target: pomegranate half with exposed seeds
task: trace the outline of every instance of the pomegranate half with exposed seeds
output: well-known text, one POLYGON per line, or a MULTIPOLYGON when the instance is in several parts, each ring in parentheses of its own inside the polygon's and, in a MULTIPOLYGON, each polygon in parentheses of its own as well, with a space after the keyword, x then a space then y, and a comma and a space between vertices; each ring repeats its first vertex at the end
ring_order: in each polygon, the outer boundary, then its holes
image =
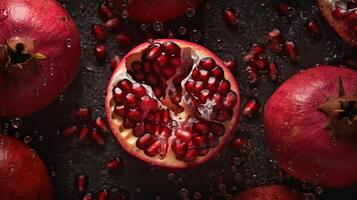
POLYGON ((357 46, 357 0, 317 0, 317 2, 323 15, 327 21, 334 29, 340 36, 344 41, 354 46, 357 46))
POLYGON ((261 186, 254 188, 241 192, 232 198, 232 200, 303 200, 302 195, 297 192, 291 188, 287 186, 281 185, 273 185, 269 186, 261 186))
POLYGON ((321 66, 312 68, 295 75, 278 88, 266 104, 264 112, 264 121, 266 137, 272 153, 276 157, 279 164, 285 171, 299 180, 329 187, 343 187, 357 182, 357 86, 357 72, 351 69, 328 66, 321 66))
POLYGON ((54 0, 1 0, 0 3, 0 108, 0 116, 11 117, 20 117, 28 115, 43 108, 56 98, 69 84, 73 79, 78 69, 80 57, 80 50, 79 35, 76 27, 73 21, 65 10, 54 0))
POLYGON ((123 58, 114 72, 108 86, 106 100, 106 109, 108 121, 116 139, 120 142, 123 148, 136 157, 151 164, 167 168, 180 169, 191 167, 207 161, 219 153, 234 132, 238 122, 240 102, 238 84, 229 70, 217 56, 205 48, 196 44, 185 41, 172 39, 162 39, 149 43, 144 43, 136 47, 123 58))
POLYGON ((46 167, 37 153, 22 142, 17 140, 14 138, 0 134, 0 180, 1 184, 0 189, 0 199, 5 200, 53 200, 53 191, 50 177, 49 176, 46 167))
POLYGON ((185 15, 186 13, 193 12, 195 8, 199 5, 202 0, 169 0, 171 1, 165 0, 128 0, 126 4, 124 0, 113 0, 117 7, 128 13, 129 17, 130 18, 138 22, 145 23, 152 23, 156 21, 164 22, 167 21, 172 20, 178 17, 185 15))

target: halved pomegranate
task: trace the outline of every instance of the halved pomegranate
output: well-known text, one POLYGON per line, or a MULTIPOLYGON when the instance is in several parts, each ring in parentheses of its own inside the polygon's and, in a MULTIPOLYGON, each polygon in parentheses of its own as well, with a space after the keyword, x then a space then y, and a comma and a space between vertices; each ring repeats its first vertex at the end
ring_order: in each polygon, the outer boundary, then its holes
POLYGON ((303 199, 302 195, 297 192, 291 188, 287 186, 281 185, 273 185, 269 186, 261 186, 254 188, 241 192, 232 198, 232 200, 283 200, 301 200, 303 199))
POLYGON ((194 10, 199 4, 202 0, 153 0, 112 0, 123 12, 127 12, 129 18, 142 23, 152 23, 156 21, 164 22, 167 21, 172 20, 178 17, 185 15, 185 13, 194 12, 194 10))
POLYGON ((181 169, 191 167, 207 161, 219 153, 234 132, 238 121, 240 102, 238 85, 230 71, 218 57, 207 49, 199 45, 185 41, 172 39, 162 39, 149 43, 144 43, 136 47, 123 58, 114 72, 107 89, 106 104, 107 117, 115 138, 119 141, 123 148, 136 157, 151 164, 163 167, 181 169))
POLYGON ((357 0, 317 0, 317 2, 323 15, 327 21, 334 29, 340 36, 343 40, 353 46, 357 46, 357 0))
POLYGON ((351 69, 328 66, 319 66, 302 72, 293 76, 278 88, 265 105, 264 114, 264 122, 266 138, 272 152, 281 167, 292 176, 300 180, 328 187, 342 187, 350 185, 357 182, 357 86, 357 72, 351 69))

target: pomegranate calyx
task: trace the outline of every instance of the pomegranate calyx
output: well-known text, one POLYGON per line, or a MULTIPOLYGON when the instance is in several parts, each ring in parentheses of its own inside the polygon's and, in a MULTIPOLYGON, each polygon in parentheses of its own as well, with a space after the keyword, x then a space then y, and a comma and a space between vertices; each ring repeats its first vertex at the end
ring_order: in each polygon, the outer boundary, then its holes
POLYGON ((17 72, 28 68, 32 68, 38 65, 37 61, 42 60, 46 58, 46 56, 40 53, 33 53, 34 49, 34 42, 31 40, 17 38, 7 42, 6 41, 4 45, 0 46, 0 72, 4 72, 6 74, 17 74, 17 72))
POLYGON ((322 105, 318 109, 322 112, 328 115, 329 117, 328 123, 326 124, 326 128, 331 129, 333 136, 345 136, 352 135, 357 133, 357 92, 351 96, 347 96, 344 89, 343 84, 341 77, 340 76, 339 81, 338 93, 339 93, 338 98, 330 98, 322 105))

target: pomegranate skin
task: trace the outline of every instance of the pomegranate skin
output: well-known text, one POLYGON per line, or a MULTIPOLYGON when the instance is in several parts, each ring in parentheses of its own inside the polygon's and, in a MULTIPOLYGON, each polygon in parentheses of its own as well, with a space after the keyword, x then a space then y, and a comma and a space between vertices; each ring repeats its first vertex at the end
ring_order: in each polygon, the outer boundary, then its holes
POLYGON ((1 143, 0 148, 0 180, 1 184, 0 191, 0 199, 13 200, 54 200, 53 193, 52 184, 46 168, 41 159, 34 150, 32 150, 22 142, 14 138, 0 134, 0 139, 1 143))
POLYGON ((264 121, 266 138, 272 152, 282 169, 294 177, 300 180, 328 187, 343 187, 357 182, 357 137, 352 135, 333 138, 330 129, 324 128, 328 121, 328 116, 317 109, 325 103, 328 97, 338 97, 338 80, 341 76, 347 96, 357 92, 357 72, 351 69, 328 66, 320 66, 305 71, 295 75, 278 88, 268 101, 264 110, 264 121))
POLYGON ((65 10, 54 0, 2 0, 0 3, 0 10, 8 16, 0 18, 0 26, 1 34, 0 45, 4 45, 6 41, 12 40, 16 38, 20 38, 30 40, 34 42, 34 53, 41 53, 46 57, 38 62, 38 66, 34 67, 34 72, 30 73, 24 73, 20 78, 10 79, 0 72, 0 116, 11 117, 23 117, 39 110, 47 105, 63 92, 74 78, 78 70, 80 58, 80 47, 79 34, 73 20, 65 10))
POLYGON ((303 199, 301 195, 296 192, 293 191, 293 189, 287 186, 279 185, 274 185, 270 186, 262 186, 250 189, 242 192, 233 197, 232 200, 263 200, 261 199, 268 200, 278 200, 276 199, 283 200, 301 200, 303 199))
MULTIPOLYGON (((172 20, 180 16, 184 16, 188 9, 195 9, 199 4, 203 0, 169 0, 171 1, 163 0, 129 0, 127 4, 128 13, 130 18, 138 22, 145 23, 152 23, 156 21, 160 21, 163 22, 172 20)), ((123 3, 123 0, 114 0, 114 1, 119 9, 123 3)))

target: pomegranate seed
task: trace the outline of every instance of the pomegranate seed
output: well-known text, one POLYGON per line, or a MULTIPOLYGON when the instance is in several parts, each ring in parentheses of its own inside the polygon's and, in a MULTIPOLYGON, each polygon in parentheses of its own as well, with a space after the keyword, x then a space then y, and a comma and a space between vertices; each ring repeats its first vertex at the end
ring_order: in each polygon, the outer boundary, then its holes
POLYGON ((353 25, 357 24, 357 12, 355 11, 356 12, 351 12, 346 16, 346 20, 349 25, 353 25))
POLYGON ((228 59, 230 60, 227 60, 223 63, 231 70, 229 71, 234 72, 237 68, 237 63, 235 59, 228 59))
POLYGON ((109 130, 104 119, 100 117, 97 117, 94 122, 94 126, 103 133, 105 133, 109 132, 109 130))
POLYGON ((286 16, 290 13, 289 12, 292 8, 290 4, 286 2, 283 2, 278 5, 278 10, 279 14, 283 15, 287 15, 286 16))
POLYGON ((214 123, 210 123, 210 129, 212 133, 219 137, 224 135, 225 131, 225 129, 224 125, 218 123, 212 122, 214 123))
POLYGON ((171 62, 170 60, 172 66, 175 68, 178 68, 176 67, 180 66, 181 62, 181 58, 179 57, 175 57, 171 58, 171 62))
POLYGON ((88 177, 84 175, 81 175, 77 177, 77 191, 81 193, 84 192, 88 185, 88 177))
POLYGON ((74 125, 66 127, 65 127, 62 132, 62 134, 64 137, 68 137, 72 136, 78 131, 78 127, 74 125))
POLYGON ((124 119, 124 120, 123 124, 124 128, 132 128, 133 127, 133 123, 128 119, 124 119))
POLYGON ((134 108, 135 109, 132 109, 128 110, 127 115, 126 113, 126 117, 130 120, 134 122, 140 122, 142 119, 142 115, 138 110, 134 108))
POLYGON ((172 149, 175 154, 176 154, 176 158, 182 160, 183 158, 186 154, 188 150, 188 145, 185 143, 178 140, 177 140, 173 142, 172 149))
POLYGON ((219 83, 217 91, 220 93, 225 93, 229 91, 230 89, 230 84, 227 80, 223 80, 219 83))
POLYGON ((90 130, 88 127, 83 127, 80 131, 78 138, 79 143, 80 142, 84 140, 87 136, 90 130))
POLYGON ((104 44, 98 44, 95 49, 95 55, 97 59, 102 60, 105 58, 106 52, 106 48, 104 44))
POLYGON ((114 109, 114 111, 118 116, 123 117, 125 113, 125 106, 123 105, 116 105, 114 109))
POLYGON ((104 146, 106 144, 104 138, 96 131, 98 130, 93 130, 91 134, 91 138, 93 139, 95 143, 101 146, 104 146))
POLYGON ((78 110, 76 110, 74 115, 78 118, 82 120, 86 120, 90 118, 91 113, 89 109, 84 107, 80 107, 82 108, 78 108, 78 110))
POLYGON ((206 102, 210 95, 210 92, 207 90, 202 90, 200 93, 199 97, 198 98, 199 103, 202 104, 206 103, 206 102))
POLYGON ((242 138, 238 138, 233 141, 233 146, 235 150, 239 152, 243 150, 242 149, 246 146, 247 142, 243 139, 242 138))
POLYGON ((83 195, 85 196, 81 199, 84 200, 92 200, 93 198, 92 199, 92 194, 90 193, 85 194, 87 195, 83 195))
POLYGON ((94 36, 97 40, 104 41, 107 37, 107 33, 104 26, 97 24, 96 24, 92 26, 92 32, 94 36))
POLYGON ((168 138, 171 134, 171 130, 169 128, 165 126, 162 131, 160 135, 160 136, 164 138, 168 138))
POLYGON ((214 91, 215 91, 218 86, 218 83, 216 78, 214 77, 210 77, 207 82, 207 89, 213 92, 214 91))
POLYGON ((161 142, 158 140, 155 141, 144 151, 147 156, 151 157, 155 156, 159 153, 161 145, 161 142))
POLYGON ((269 69, 268 74, 269 78, 273 81, 276 81, 278 78, 278 72, 277 65, 275 63, 271 63, 269 66, 269 69))
POLYGON ((149 46, 144 54, 144 58, 147 60, 152 61, 156 59, 159 55, 161 51, 162 48, 160 43, 154 43, 149 46))
POLYGON ((308 24, 307 26, 307 30, 309 33, 311 37, 320 37, 321 33, 320 27, 316 21, 315 20, 311 20, 308 24))
POLYGON ((193 79, 197 81, 197 80, 201 80, 199 78, 199 70, 196 68, 195 67, 192 71, 192 74, 191 75, 193 79))
POLYGON ((136 83, 134 83, 132 87, 132 91, 135 96, 139 98, 140 98, 146 95, 147 92, 145 87, 140 84, 136 83))
POLYGON ((192 139, 193 144, 199 148, 207 148, 207 144, 206 140, 204 136, 194 136, 192 139))
POLYGON ((164 110, 163 113, 162 117, 163 121, 163 123, 167 123, 170 119, 170 111, 168 110, 164 110))
POLYGON ((145 131, 144 127, 144 123, 136 123, 133 128, 133 135, 136 137, 140 137, 144 135, 145 131))
POLYGON ((119 87, 115 87, 113 91, 113 96, 114 100, 118 103, 123 101, 124 95, 124 94, 123 90, 119 87))
POLYGON ((228 108, 232 108, 236 105, 237 101, 237 95, 232 91, 228 92, 227 94, 223 99, 223 107, 228 108))
POLYGON ((106 21, 104 25, 106 29, 112 32, 113 32, 117 31, 121 29, 122 25, 121 21, 119 19, 115 18, 116 19, 110 19, 106 21))
POLYGON ((195 122, 192 127, 192 130, 196 132, 198 134, 203 135, 207 135, 209 132, 210 131, 208 126, 205 123, 201 122, 195 122))
POLYGON ((120 168, 121 166, 121 160, 118 158, 114 158, 114 159, 110 161, 106 164, 106 168, 109 170, 115 170, 120 168))
POLYGON ((206 70, 203 69, 199 70, 199 79, 203 81, 207 81, 209 77, 209 72, 206 70))
POLYGON ((115 55, 111 60, 110 65, 111 63, 111 69, 114 70, 115 70, 118 65, 119 64, 121 59, 120 58, 118 55, 115 55))
POLYGON ((254 65, 258 71, 260 70, 264 70, 268 65, 268 61, 265 57, 264 59, 258 59, 254 61, 254 65))
POLYGON ((146 78, 146 82, 147 80, 148 84, 152 85, 156 85, 158 83, 158 79, 157 75, 153 73, 149 73, 147 77, 146 78))
POLYGON ((254 99, 249 99, 245 104, 243 108, 243 110, 242 114, 245 116, 251 117, 260 107, 260 104, 254 99))
POLYGON ((113 11, 112 10, 109 6, 104 3, 100 5, 98 9, 98 13, 99 13, 101 18, 106 21, 107 20, 113 17, 114 15, 113 11))
POLYGON ((217 114, 216 120, 220 122, 223 122, 228 121, 232 118, 232 114, 230 110, 225 109, 223 110, 219 110, 217 114))
POLYGON ((332 15, 333 17, 338 20, 339 19, 341 19, 345 17, 346 15, 347 17, 348 11, 346 9, 342 8, 339 6, 338 6, 333 10, 332 15))
POLYGON ((204 82, 200 81, 197 81, 194 86, 194 91, 193 92, 197 94, 199 94, 204 88, 204 82))
POLYGON ((98 200, 107 200, 108 198, 108 191, 106 189, 102 189, 102 190, 98 192, 97 197, 98 195, 98 200))
POLYGON ((213 148, 217 146, 219 142, 218 138, 211 133, 210 133, 208 137, 208 146, 209 148, 213 148))
POLYGON ((284 49, 286 54, 290 59, 293 62, 297 62, 297 52, 295 43, 291 41, 286 41, 284 45, 284 49))
POLYGON ((126 33, 123 33, 116 35, 116 40, 120 45, 125 46, 129 46, 132 42, 133 39, 131 35, 126 33))
POLYGON ((180 47, 176 44, 173 42, 169 41, 164 43, 163 42, 163 47, 165 52, 169 54, 179 53, 178 52, 180 51, 180 47))
POLYGON ((148 133, 147 133, 141 137, 137 140, 136 145, 139 149, 143 150, 144 149, 151 143, 152 139, 151 135, 148 133))
POLYGON ((232 26, 230 27, 235 27, 237 24, 237 17, 235 11, 231 8, 227 8, 223 10, 223 18, 227 25, 232 26))
POLYGON ((189 93, 193 92, 194 87, 195 85, 195 81, 191 79, 189 79, 185 84, 185 90, 189 93))
POLYGON ((355 25, 354 25, 352 29, 354 32, 355 33, 357 34, 357 24, 355 25))
POLYGON ((282 38, 281 37, 281 31, 279 29, 275 28, 269 32, 268 35, 268 39, 269 41, 274 40, 279 40, 279 42, 282 38))
POLYGON ((131 68, 135 71, 140 71, 143 67, 143 66, 142 62, 138 61, 134 61, 131 65, 131 68))
POLYGON ((137 102, 135 95, 131 93, 129 93, 125 96, 124 101, 124 105, 128 107, 132 108, 136 106, 136 100, 137 102))
POLYGON ((192 133, 188 131, 181 129, 177 129, 175 134, 176 138, 183 142, 189 143, 191 141, 192 137, 192 133))
POLYGON ((118 84, 119 87, 125 92, 130 92, 132 88, 132 84, 129 80, 125 79, 123 80, 121 80, 118 84))
POLYGON ((223 69, 220 67, 218 66, 212 70, 212 75, 216 78, 223 78, 224 74, 223 69))
POLYGON ((216 67, 216 63, 212 58, 206 57, 208 58, 204 58, 200 60, 200 67, 205 70, 211 70, 215 65, 216 67))
POLYGON ((254 84, 258 82, 258 78, 257 71, 253 68, 251 66, 247 66, 245 70, 247 74, 247 78, 249 83, 252 84, 254 84))
POLYGON ((153 91, 155 95, 157 98, 161 98, 163 95, 162 96, 163 93, 161 88, 159 87, 161 86, 155 86, 154 88, 153 86, 153 91))
POLYGON ((190 162, 194 161, 197 157, 197 153, 198 154, 196 149, 188 149, 188 150, 184 158, 184 159, 186 162, 190 162))
POLYGON ((155 62, 161 67, 165 65, 166 65, 166 64, 168 60, 167 56, 164 52, 162 53, 161 54, 161 55, 157 57, 155 62))
POLYGON ((264 53, 264 49, 262 45, 254 43, 252 46, 250 51, 253 55, 254 56, 256 57, 257 56, 264 53))

